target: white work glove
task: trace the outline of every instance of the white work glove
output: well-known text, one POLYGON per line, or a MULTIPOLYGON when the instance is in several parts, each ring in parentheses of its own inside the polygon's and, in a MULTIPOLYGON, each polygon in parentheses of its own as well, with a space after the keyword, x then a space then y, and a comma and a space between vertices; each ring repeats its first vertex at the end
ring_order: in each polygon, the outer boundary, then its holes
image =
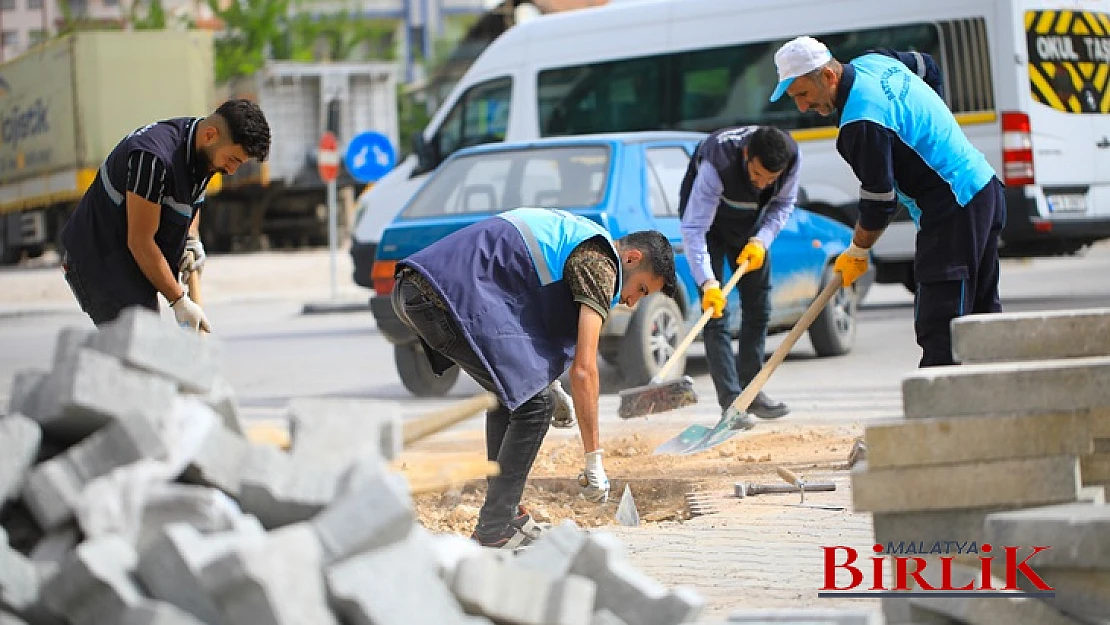
POLYGON ((549 387, 552 392, 552 396, 554 403, 554 408, 552 422, 552 426, 558 428, 572 428, 576 423, 576 415, 572 398, 563 388, 559 380, 554 380, 549 387))
POLYGON ((187 294, 183 294, 181 298, 171 304, 178 325, 183 328, 198 331, 211 332, 210 325, 204 312, 200 306, 191 300, 187 294))
POLYGON ((191 236, 187 238, 185 246, 179 265, 179 272, 193 272, 198 270, 202 267, 206 260, 206 253, 203 245, 199 239, 191 236), (191 258, 189 252, 193 252, 191 258))
POLYGON ((610 490, 610 484, 602 464, 603 450, 599 449, 585 454, 586 469, 579 475, 579 483, 583 490, 584 497, 589 501, 595 503, 606 503, 610 490))

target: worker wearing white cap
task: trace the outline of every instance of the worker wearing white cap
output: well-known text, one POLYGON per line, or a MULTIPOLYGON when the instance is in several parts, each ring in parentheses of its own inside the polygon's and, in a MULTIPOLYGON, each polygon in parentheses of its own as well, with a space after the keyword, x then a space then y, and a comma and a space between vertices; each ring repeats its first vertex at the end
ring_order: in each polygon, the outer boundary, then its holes
POLYGON ((784 44, 774 55, 780 81, 771 97, 772 102, 788 94, 802 113, 815 109, 822 116, 836 115, 839 129, 836 148, 861 182, 858 218, 850 247, 834 263, 847 287, 867 270, 869 251, 897 211, 899 202, 905 205, 918 227, 914 268, 916 282, 915 329, 923 353, 920 366, 953 364, 950 320, 969 313, 1000 312, 998 242, 1005 217, 1003 186, 981 152, 969 142, 942 98, 940 69, 929 55, 917 52, 871 51, 841 65, 823 43, 811 37, 799 37, 784 44))

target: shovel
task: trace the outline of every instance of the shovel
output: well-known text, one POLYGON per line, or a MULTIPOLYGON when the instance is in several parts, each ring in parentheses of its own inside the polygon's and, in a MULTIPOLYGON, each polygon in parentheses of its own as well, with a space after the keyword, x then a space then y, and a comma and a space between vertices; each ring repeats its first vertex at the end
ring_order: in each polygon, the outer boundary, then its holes
POLYGON ((655 450, 656 454, 668 453, 686 455, 709 449, 726 441, 739 432, 744 430, 742 416, 754 400, 774 371, 778 367, 801 336, 823 310, 842 285, 842 278, 839 272, 834 272, 832 278, 821 291, 752 381, 729 407, 716 426, 710 430, 700 425, 692 425, 661 445, 655 450), (696 441, 683 448, 681 441, 696 441))
MULTIPOLYGON (((701 316, 660 370, 647 385, 626 389, 620 392, 621 403, 618 412, 619 416, 626 419, 654 414, 680 408, 697 402, 696 394, 693 389, 693 380, 687 375, 678 380, 664 381, 668 375, 713 315, 711 308, 704 311, 701 316)), ((722 290, 722 294, 726 299, 748 268, 747 260, 738 266, 722 290)))

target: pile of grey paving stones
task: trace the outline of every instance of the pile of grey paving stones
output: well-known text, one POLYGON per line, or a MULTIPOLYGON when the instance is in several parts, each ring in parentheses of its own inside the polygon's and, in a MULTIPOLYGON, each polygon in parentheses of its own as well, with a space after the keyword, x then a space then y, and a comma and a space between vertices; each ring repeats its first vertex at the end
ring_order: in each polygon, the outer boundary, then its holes
POLYGON ((290 450, 247 440, 232 388, 221 375, 219 341, 186 333, 152 313, 135 309, 98 331, 69 327, 58 334, 52 371, 22 371, 14 378, 7 416, 0 416, 0 625, 198 625, 329 625, 435 625, 496 623, 530 625, 668 625, 694 621, 704 601, 688 588, 669 589, 632 567, 612 534, 582 531, 570 522, 548 529, 534 545, 515 554, 481 547, 461 536, 432 534, 417 523, 407 482, 387 467, 403 446, 397 404, 362 400, 298 399, 287 408, 293 436, 290 450))
POLYGON ((903 378, 904 419, 866 427, 868 461, 853 469, 852 484, 855 510, 872 512, 875 540, 885 554, 923 559, 925 585, 942 588, 940 557, 949 557, 956 563, 947 587, 983 589, 983 559, 992 560, 993 588, 1040 594, 932 596, 922 584, 913 597, 883 597, 887 623, 951 623, 1025 625, 1110 624, 1110 506, 1105 505, 1105 488, 1110 485, 1110 309, 973 315, 953 321, 954 356, 963 364, 919 370, 903 378), (1020 571, 1008 576, 1006 547, 1019 548, 1015 562, 1031 556, 1028 565, 1044 585, 1020 571), (1033 556, 1033 546, 1050 547, 1033 556))

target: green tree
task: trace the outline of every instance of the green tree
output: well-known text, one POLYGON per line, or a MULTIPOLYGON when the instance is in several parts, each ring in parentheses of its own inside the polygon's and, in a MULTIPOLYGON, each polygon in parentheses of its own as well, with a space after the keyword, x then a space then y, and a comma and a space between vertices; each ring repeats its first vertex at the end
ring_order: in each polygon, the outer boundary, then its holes
POLYGON ((214 41, 216 82, 223 82, 233 77, 250 75, 262 68, 273 42, 281 40, 287 28, 287 16, 289 8, 289 0, 233 0, 226 9, 220 9, 219 0, 208 0, 209 6, 225 25, 225 32, 214 41))

